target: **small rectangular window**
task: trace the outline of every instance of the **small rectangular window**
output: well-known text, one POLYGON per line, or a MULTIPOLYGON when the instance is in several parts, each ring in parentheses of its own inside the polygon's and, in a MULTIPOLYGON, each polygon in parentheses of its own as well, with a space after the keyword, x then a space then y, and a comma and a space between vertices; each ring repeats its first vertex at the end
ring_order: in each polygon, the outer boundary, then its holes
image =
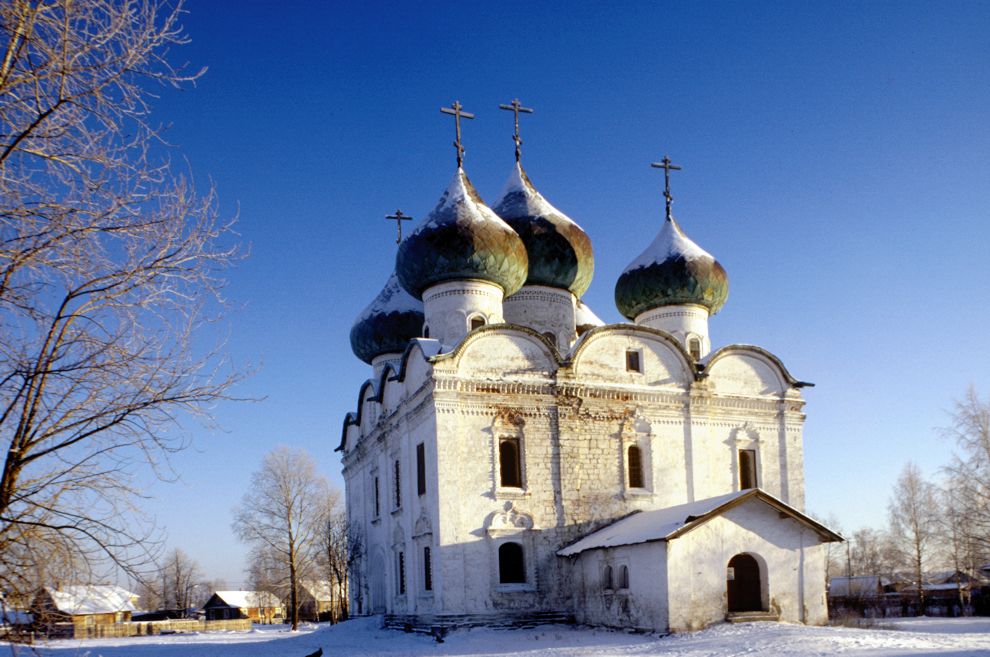
POLYGON ((747 489, 758 487, 756 464, 756 450, 743 449, 745 450, 739 450, 739 473, 740 489, 747 489))
POLYGON ((397 508, 401 507, 401 468, 400 461, 396 460, 394 463, 394 507, 397 508))
POLYGON ((426 493, 426 474, 425 451, 425 445, 422 443, 418 444, 416 449, 417 459, 417 489, 418 495, 422 495, 426 493))
POLYGON ((640 353, 638 350, 626 350, 626 367, 627 371, 638 372, 642 372, 640 353))
POLYGON ((431 552, 430 547, 423 547, 424 589, 426 591, 432 591, 432 575, 431 552))

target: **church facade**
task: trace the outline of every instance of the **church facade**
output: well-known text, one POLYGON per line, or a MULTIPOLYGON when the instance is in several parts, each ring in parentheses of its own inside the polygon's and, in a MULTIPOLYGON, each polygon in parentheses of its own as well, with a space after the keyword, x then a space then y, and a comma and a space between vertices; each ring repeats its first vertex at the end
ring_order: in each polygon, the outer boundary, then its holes
POLYGON ((340 444, 354 554, 350 583, 352 613, 384 613, 387 622, 428 628, 572 619, 589 624, 664 632, 694 629, 740 614, 814 624, 826 622, 824 544, 841 538, 804 514, 802 383, 770 352, 750 345, 711 346, 707 322, 726 300, 729 285, 722 265, 685 235, 671 214, 668 182, 667 214, 655 241, 629 265, 616 284, 616 305, 630 323, 605 325, 581 301, 595 268, 591 241, 579 226, 541 197, 518 161, 499 201, 487 207, 459 164, 453 180, 433 212, 400 245, 394 274, 352 327, 353 352, 372 366, 373 375, 360 389, 356 411, 346 416, 340 444))

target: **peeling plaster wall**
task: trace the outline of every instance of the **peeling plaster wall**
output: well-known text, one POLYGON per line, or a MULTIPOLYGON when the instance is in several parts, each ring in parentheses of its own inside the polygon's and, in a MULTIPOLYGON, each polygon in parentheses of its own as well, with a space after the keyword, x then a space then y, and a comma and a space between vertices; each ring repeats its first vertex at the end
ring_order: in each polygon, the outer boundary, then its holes
POLYGON ((666 543, 655 542, 608 549, 587 551, 573 559, 574 605, 576 620, 581 623, 611 627, 633 628, 664 633, 667 629, 668 604, 666 543), (625 565, 629 571, 629 588, 619 589, 619 569, 625 565), (613 588, 605 588, 605 566, 611 566, 613 570, 613 588))

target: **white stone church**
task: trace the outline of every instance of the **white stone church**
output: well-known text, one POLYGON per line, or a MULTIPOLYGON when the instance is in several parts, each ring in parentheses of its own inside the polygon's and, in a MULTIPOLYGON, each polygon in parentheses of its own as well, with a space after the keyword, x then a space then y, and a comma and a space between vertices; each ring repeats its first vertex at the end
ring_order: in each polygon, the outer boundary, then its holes
POLYGON ((388 624, 428 628, 573 619, 580 623, 663 632, 689 630, 741 616, 817 624, 827 621, 824 545, 841 537, 804 514, 802 384, 769 351, 745 344, 712 348, 708 321, 725 303, 729 287, 723 266, 686 236, 671 214, 668 181, 666 217, 654 242, 633 260, 614 286, 616 306, 631 323, 605 325, 580 299, 592 280, 594 261, 590 239, 578 225, 541 197, 517 161, 501 198, 489 208, 464 173, 460 166, 435 209, 400 245, 394 272, 377 298, 361 313, 350 334, 353 351, 373 367, 373 376, 360 389, 356 411, 345 416, 341 446, 349 523, 359 548, 351 577, 351 613, 383 613, 388 624))

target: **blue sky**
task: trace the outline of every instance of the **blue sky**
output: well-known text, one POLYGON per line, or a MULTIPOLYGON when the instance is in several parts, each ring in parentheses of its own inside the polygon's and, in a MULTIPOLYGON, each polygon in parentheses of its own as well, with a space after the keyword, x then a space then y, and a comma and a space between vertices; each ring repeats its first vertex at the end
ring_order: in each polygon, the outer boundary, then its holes
POLYGON ((225 215, 239 214, 238 230, 251 255, 229 273, 229 347, 234 361, 257 372, 236 391, 265 401, 216 408, 224 433, 192 427, 196 446, 175 459, 181 482, 151 485, 148 508, 168 530, 171 542, 197 558, 208 575, 242 585, 245 552, 229 529, 231 513, 266 451, 280 443, 302 446, 315 456, 325 474, 342 485, 336 447, 342 422, 370 369, 351 355, 347 336, 353 319, 381 288, 395 260, 394 225, 382 218, 397 208, 421 220, 432 208, 454 173, 453 125, 438 109, 458 99, 478 117, 463 126, 467 172, 485 200, 494 201, 513 164, 512 115, 496 107, 517 97, 537 112, 523 117, 523 161, 538 190, 586 229, 596 249, 596 274, 585 300, 607 322, 621 320, 612 300, 615 279, 660 228, 662 174, 648 165, 667 154, 685 169, 673 175, 674 211, 686 233, 723 263, 731 281, 728 304, 710 323, 713 344, 756 343, 779 355, 795 377, 817 383, 807 390, 805 445, 808 509, 819 516, 835 515, 844 530, 884 524, 890 487, 907 459, 934 475, 952 447, 937 436, 955 399, 971 384, 990 396, 990 349, 987 345, 990 214, 990 4, 953 2, 622 3, 524 2, 477 3, 189 2, 185 25, 192 43, 173 52, 173 59, 209 69, 193 88, 163 91, 155 112, 201 184, 216 183, 225 215))

